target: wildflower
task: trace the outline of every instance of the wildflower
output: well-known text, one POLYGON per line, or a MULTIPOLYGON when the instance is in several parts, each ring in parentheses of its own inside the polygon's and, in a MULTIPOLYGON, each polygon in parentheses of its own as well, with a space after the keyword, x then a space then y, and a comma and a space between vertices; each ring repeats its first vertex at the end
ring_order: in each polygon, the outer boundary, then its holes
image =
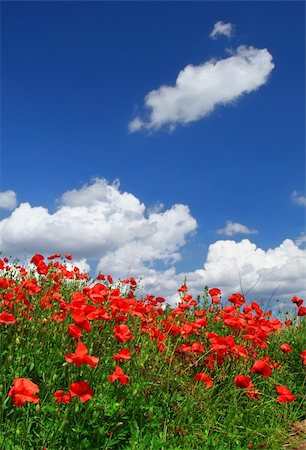
POLYGON ((75 325, 74 324, 70 324, 68 327, 68 332, 70 336, 70 337, 75 338, 79 338, 83 336, 83 335, 80 329, 75 325))
POLYGON ((0 315, 0 323, 3 323, 7 325, 10 324, 14 324, 16 321, 16 319, 14 315, 9 313, 3 312, 0 315))
POLYGON ((70 401, 71 397, 69 393, 67 395, 64 391, 60 390, 57 390, 54 394, 54 399, 55 399, 57 403, 63 403, 70 404, 70 401))
POLYGON ((13 381, 13 385, 8 393, 8 396, 13 398, 13 402, 15 406, 24 406, 25 402, 31 402, 37 404, 39 401, 39 397, 34 395, 39 391, 39 387, 34 383, 30 380, 25 378, 18 378, 13 381))
POLYGON ((298 308, 298 312, 297 315, 301 317, 302 316, 306 316, 306 307, 301 306, 298 308))
POLYGON ((234 380, 236 387, 241 388, 248 388, 253 387, 253 383, 251 383, 251 379, 249 376, 245 376, 241 374, 238 374, 235 378, 234 380))
POLYGON ((213 385, 213 381, 210 375, 204 372, 199 372, 201 373, 196 374, 194 378, 194 380, 198 382, 202 382, 208 388, 212 387, 213 385))
POLYGON ((285 343, 281 345, 280 348, 283 353, 287 353, 292 351, 293 349, 289 344, 285 343))
POLYGON ((70 395, 70 397, 78 396, 83 403, 91 399, 93 395, 93 391, 89 386, 87 382, 83 381, 78 381, 80 382, 75 382, 71 383, 68 394, 70 395))
POLYGON ((116 339, 118 342, 122 342, 123 343, 132 340, 133 338, 132 334, 128 326, 124 324, 120 325, 115 326, 113 331, 116 339))
POLYGON ((128 348, 124 348, 118 353, 113 356, 113 360, 117 361, 130 360, 131 358, 131 354, 129 349, 128 348))
POLYGON ((88 352, 87 348, 83 342, 79 340, 75 353, 65 355, 65 358, 68 363, 74 363, 77 367, 83 364, 86 364, 96 368, 97 365, 100 359, 94 356, 90 356, 87 354, 88 352))
POLYGON ((245 299, 243 295, 239 293, 234 293, 236 294, 232 294, 228 299, 228 301, 229 301, 235 305, 236 307, 240 307, 241 306, 245 303, 245 299))
POLYGON ((216 296, 221 295, 221 290, 217 288, 213 288, 208 291, 208 292, 210 296, 211 297, 212 297, 216 296))
POLYGON ((303 365, 306 365, 306 350, 305 350, 303 351, 302 351, 300 355, 303 360, 303 365))
POLYGON ((280 385, 281 386, 276 386, 276 390, 278 394, 277 401, 280 403, 287 402, 291 402, 295 400, 296 398, 294 395, 286 386, 280 385))
POLYGON ((73 258, 74 257, 70 254, 65 254, 65 258, 69 260, 72 260, 73 258))
POLYGON ((272 373, 272 371, 268 364, 266 364, 266 362, 262 360, 257 360, 253 365, 250 371, 250 373, 255 372, 263 376, 270 376, 272 373))
POLYGON ((296 296, 295 295, 292 299, 292 303, 296 304, 298 308, 303 304, 303 299, 301 299, 296 296))
POLYGON ((128 383, 129 377, 126 375, 124 373, 120 366, 116 366, 116 368, 112 375, 109 375, 108 380, 113 383, 117 380, 123 385, 127 385, 128 383))

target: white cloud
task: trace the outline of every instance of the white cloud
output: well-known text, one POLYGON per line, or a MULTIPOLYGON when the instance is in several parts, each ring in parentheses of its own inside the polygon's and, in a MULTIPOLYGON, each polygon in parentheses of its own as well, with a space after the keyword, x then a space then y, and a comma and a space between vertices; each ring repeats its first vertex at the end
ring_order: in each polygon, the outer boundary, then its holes
POLYGON ((248 226, 242 224, 229 221, 227 221, 225 227, 217 230, 217 234, 223 234, 228 236, 232 236, 235 234, 256 234, 258 230, 251 229, 247 227, 248 226))
POLYGON ((175 268, 175 264, 181 257, 181 250, 190 234, 196 230, 197 224, 186 205, 178 204, 164 211, 159 208, 150 210, 136 197, 130 193, 120 191, 118 182, 109 185, 105 180, 97 179, 88 185, 64 193, 59 200, 57 210, 52 213, 43 207, 33 207, 28 203, 23 203, 12 212, 10 216, 0 221, 0 248, 4 254, 23 258, 25 248, 28 256, 38 252, 47 256, 55 252, 72 253, 77 264, 81 270, 89 271, 89 260, 92 267, 117 277, 133 276, 137 279, 141 278, 142 289, 138 295, 150 293, 162 296, 172 303, 177 299, 177 290, 186 278, 191 292, 195 296, 203 291, 205 285, 222 289, 224 297, 241 290, 240 279, 244 293, 254 286, 253 291, 246 296, 251 301, 267 300, 276 289, 276 297, 289 306, 291 297, 295 294, 303 298, 306 294, 306 249, 287 239, 276 248, 265 250, 246 239, 236 242, 232 240, 219 240, 209 246, 207 257, 203 256, 203 266, 192 271, 178 273, 175 268))
POLYGON ((144 122, 138 117, 137 117, 130 122, 129 122, 128 126, 129 132, 133 133, 134 132, 138 131, 142 129, 144 125, 144 122))
POLYGON ((234 29, 234 28, 233 24, 229 23, 225 23, 221 21, 219 21, 215 23, 213 30, 210 34, 209 36, 213 39, 216 39, 218 36, 223 35, 229 38, 233 35, 234 29))
POLYGON ((15 209, 17 204, 17 197, 15 192, 11 190, 6 190, 8 191, 0 192, 0 208, 11 210, 15 209))
POLYGON ((164 273, 151 270, 150 274, 145 277, 142 282, 147 291, 157 292, 158 295, 162 295, 174 303, 179 297, 173 294, 182 283, 186 277, 188 287, 192 295, 196 296, 202 292, 205 285, 220 288, 225 298, 234 292, 244 292, 248 301, 258 301, 267 304, 271 296, 273 297, 269 306, 276 308, 281 304, 276 302, 277 298, 286 308, 291 307, 291 298, 295 294, 303 298, 306 294, 306 249, 299 248, 293 241, 286 239, 280 246, 265 251, 246 239, 239 242, 231 240, 221 240, 209 245, 208 253, 203 268, 187 273, 176 273, 174 269, 164 273))
POLYGON ((188 234, 196 229, 197 225, 196 220, 191 216, 187 206, 178 204, 163 212, 148 212, 143 204, 132 194, 119 191, 119 183, 108 184, 105 180, 96 179, 92 183, 81 188, 65 192, 58 201, 58 208, 53 214, 43 207, 33 207, 28 203, 23 203, 13 211, 9 217, 0 222, 0 247, 5 254, 18 255, 26 249, 29 254, 35 252, 50 254, 55 252, 66 253, 71 253, 77 258, 99 258, 103 255, 119 254, 122 262, 127 268, 141 253, 141 261, 175 261, 179 259, 179 249, 184 244, 188 234))
POLYGON ((294 204, 301 206, 306 206, 306 196, 304 196, 296 191, 295 191, 291 194, 291 198, 294 204))
POLYGON ((216 61, 211 60, 199 66, 187 65, 178 75, 175 86, 162 86, 158 89, 150 91, 146 96, 144 102, 148 115, 146 120, 137 117, 129 123, 129 130, 133 132, 141 129, 154 130, 166 125, 173 130, 177 124, 185 124, 196 121, 210 114, 219 105, 224 105, 232 102, 242 95, 256 90, 266 82, 274 66, 271 55, 267 49, 257 49, 253 47, 240 46, 232 56, 216 61))

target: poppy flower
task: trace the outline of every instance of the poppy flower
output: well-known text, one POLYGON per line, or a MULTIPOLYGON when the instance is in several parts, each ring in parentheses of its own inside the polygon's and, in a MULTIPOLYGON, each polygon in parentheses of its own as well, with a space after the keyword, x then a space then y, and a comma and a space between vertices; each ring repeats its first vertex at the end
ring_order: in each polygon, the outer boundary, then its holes
POLYGON ((240 307, 241 306, 245 303, 245 299, 243 295, 239 293, 234 293, 228 298, 228 302, 229 301, 235 305, 236 307, 240 307))
POLYGON ((272 372, 272 370, 268 364, 266 364, 266 362, 262 360, 257 360, 253 365, 250 371, 250 373, 255 372, 263 376, 271 376, 272 372))
POLYGON ((289 344, 285 343, 281 345, 280 348, 283 353, 287 353, 293 350, 293 349, 289 344))
POLYGON ((30 263, 32 263, 37 266, 39 262, 43 261, 44 260, 44 256, 40 254, 35 254, 30 261, 30 263))
POLYGON ((212 387, 213 385, 213 381, 210 375, 204 372, 199 372, 201 373, 196 374, 194 378, 194 380, 198 382, 202 382, 208 388, 212 387))
POLYGON ((48 255, 48 260, 52 260, 58 258, 62 257, 61 256, 60 253, 55 253, 53 254, 49 256, 48 255))
POLYGON ((109 375, 108 380, 113 383, 117 380, 123 385, 127 385, 128 383, 129 377, 126 375, 124 373, 120 366, 116 366, 116 368, 112 375, 109 375))
POLYGON ((72 397, 77 396, 78 396, 83 403, 91 399, 93 395, 93 391, 89 386, 87 382, 83 381, 78 381, 80 382, 75 382, 71 383, 68 394, 72 397))
POLYGON ((238 374, 235 378, 234 380, 236 387, 241 388, 248 388, 253 387, 253 383, 251 383, 251 379, 249 376, 245 376, 241 374, 238 374))
POLYGON ((131 358, 131 354, 129 349, 128 348, 124 348, 118 353, 113 356, 113 360, 117 361, 130 360, 131 358))
POLYGON ((83 336, 83 335, 80 329, 75 325, 74 324, 70 324, 68 327, 68 332, 70 336, 70 337, 75 338, 79 338, 83 336))
POLYGON ((31 402, 37 404, 39 401, 39 397, 34 395, 39 391, 39 387, 34 383, 30 380, 25 378, 18 378, 13 381, 13 385, 8 393, 8 397, 12 397, 14 405, 17 406, 24 406, 25 402, 31 402))
POLYGON ((306 365, 306 350, 305 350, 303 351, 302 351, 300 355, 303 360, 303 365, 306 365))
POLYGON ((208 291, 208 292, 211 297, 212 297, 216 296, 221 295, 221 290, 217 288, 213 288, 208 291))
POLYGON ((296 398, 294 395, 286 386, 280 385, 281 386, 276 386, 276 390, 278 394, 277 400, 279 403, 290 402, 294 401, 296 398))
POLYGON ((300 306, 298 309, 297 315, 301 317, 304 316, 306 316, 306 307, 300 306))
POLYGON ((296 296, 295 295, 292 299, 292 303, 296 304, 298 308, 299 307, 303 304, 303 299, 301 299, 296 296))
POLYGON ((15 316, 9 313, 3 312, 0 315, 0 323, 3 323, 7 325, 9 324, 13 324, 17 321, 16 320, 15 316))
POLYGON ((86 364, 96 368, 97 365, 100 359, 94 356, 90 356, 86 353, 88 353, 88 349, 87 348, 83 342, 79 340, 75 353, 65 355, 65 358, 68 363, 74 363, 77 367, 83 364, 86 364))
POLYGON ((54 399, 55 399, 57 403, 63 403, 70 404, 70 401, 71 397, 69 393, 67 395, 64 391, 60 390, 57 390, 54 394, 54 399))
POLYGON ((132 340, 133 338, 131 331, 127 325, 123 324, 115 326, 113 332, 117 341, 123 343, 132 340))
POLYGON ((70 254, 65 254, 65 258, 69 260, 72 260, 73 258, 74 257, 70 254))

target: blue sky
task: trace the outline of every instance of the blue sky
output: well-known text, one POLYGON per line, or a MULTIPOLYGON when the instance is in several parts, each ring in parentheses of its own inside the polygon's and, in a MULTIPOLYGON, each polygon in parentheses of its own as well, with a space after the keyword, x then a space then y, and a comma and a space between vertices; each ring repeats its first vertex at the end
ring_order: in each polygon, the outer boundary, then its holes
POLYGON ((239 272, 247 291, 255 282, 254 295, 266 299, 275 289, 280 299, 296 294, 305 295, 305 106, 305 3, 300 1, 214 2, 26 2, 2 2, 2 78, 2 136, 0 194, 0 242, 3 252, 15 255, 35 252, 69 251, 94 272, 96 268, 122 276, 120 268, 142 277, 145 288, 168 294, 186 273, 195 292, 203 284, 217 283, 226 292, 236 288, 239 272))

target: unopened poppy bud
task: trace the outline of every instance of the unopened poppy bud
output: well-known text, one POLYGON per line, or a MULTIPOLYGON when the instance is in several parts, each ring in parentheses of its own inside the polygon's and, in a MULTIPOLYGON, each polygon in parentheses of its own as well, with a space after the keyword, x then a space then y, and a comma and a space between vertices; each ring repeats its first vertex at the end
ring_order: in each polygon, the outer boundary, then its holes
POLYGON ((15 340, 16 345, 19 345, 20 344, 20 340, 18 336, 17 336, 15 340))

